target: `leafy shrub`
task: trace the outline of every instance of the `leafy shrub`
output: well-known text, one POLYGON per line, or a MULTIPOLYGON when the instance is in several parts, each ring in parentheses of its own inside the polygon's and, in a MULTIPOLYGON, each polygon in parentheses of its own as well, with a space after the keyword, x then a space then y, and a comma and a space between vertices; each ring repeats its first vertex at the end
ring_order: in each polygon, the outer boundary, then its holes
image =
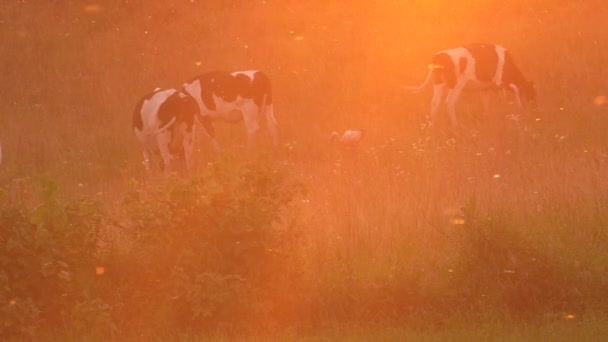
MULTIPOLYGON (((279 170, 271 163, 256 161, 241 165, 223 161, 209 167, 203 175, 189 179, 171 178, 146 188, 135 186, 125 198, 126 212, 131 228, 127 234, 128 248, 122 257, 132 274, 119 281, 124 285, 124 291, 137 287, 141 289, 133 298, 151 308, 163 303, 168 315, 167 324, 189 324, 189 328, 203 328, 221 325, 238 326, 245 316, 268 314, 272 311, 273 295, 281 284, 294 279, 288 271, 294 244, 297 240, 297 231, 284 219, 293 199, 302 191, 302 186, 291 178, 285 170, 279 170)), ((119 270, 121 274, 126 275, 126 270, 119 270)))
POLYGON ((31 298, 24 299, 12 296, 10 287, 6 273, 2 272, 0 276, 0 336, 10 337, 13 336, 32 338, 36 336, 40 312, 38 308, 31 298))
POLYGON ((205 326, 217 326, 225 324, 230 325, 245 318, 250 304, 248 299, 252 298, 252 288, 243 277, 236 275, 224 275, 213 273, 204 273, 193 276, 187 275, 183 269, 177 268, 172 276, 174 302, 178 307, 187 308, 180 313, 181 321, 192 325, 197 324, 205 326))
POLYGON ((87 299, 77 303, 73 306, 70 317, 71 321, 72 332, 78 335, 94 333, 95 336, 111 336, 116 332, 117 328, 111 315, 111 307, 102 300, 98 298, 93 299, 87 299))
POLYGON ((0 207, 0 226, 3 230, 0 240, 0 266, 2 270, 0 296, 3 308, 0 314, 0 320, 5 322, 0 328, 0 335, 32 335, 36 329, 46 324, 56 326, 61 325, 75 302, 82 298, 83 293, 90 291, 97 257, 98 234, 101 229, 101 219, 97 214, 95 202, 84 199, 78 200, 66 206, 62 206, 56 198, 54 182, 46 177, 41 186, 40 205, 33 210, 22 207, 4 205, 0 207))

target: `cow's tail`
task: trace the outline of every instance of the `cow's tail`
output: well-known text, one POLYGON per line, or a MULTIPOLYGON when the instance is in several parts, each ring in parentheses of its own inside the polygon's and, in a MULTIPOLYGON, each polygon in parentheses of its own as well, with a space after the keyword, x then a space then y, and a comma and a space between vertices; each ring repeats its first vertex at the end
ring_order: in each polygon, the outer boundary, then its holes
POLYGON ((419 92, 426 87, 430 80, 433 73, 435 69, 431 67, 424 82, 419 86, 402 86, 402 87, 404 90, 416 93, 419 92))
POLYGON ((162 127, 161 127, 155 131, 150 133, 150 135, 156 135, 161 133, 170 128, 176 121, 177 119, 174 115, 169 122, 165 125, 162 127))

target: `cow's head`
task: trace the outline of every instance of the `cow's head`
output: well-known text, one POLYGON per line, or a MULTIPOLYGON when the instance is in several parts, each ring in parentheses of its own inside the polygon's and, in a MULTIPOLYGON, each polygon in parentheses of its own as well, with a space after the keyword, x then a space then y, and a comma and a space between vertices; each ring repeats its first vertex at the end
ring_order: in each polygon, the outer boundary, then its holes
POLYGON ((192 139, 192 133, 195 117, 199 111, 198 106, 194 98, 182 92, 179 92, 172 96, 172 110, 175 117, 176 121, 171 130, 171 138, 169 144, 170 153, 177 158, 184 158, 184 152, 183 145, 184 139, 192 139))
POLYGON ((525 104, 531 107, 531 108, 535 108, 536 106, 536 96, 537 96, 535 87, 533 82, 529 81, 524 81, 520 86, 520 90, 522 98, 525 104))

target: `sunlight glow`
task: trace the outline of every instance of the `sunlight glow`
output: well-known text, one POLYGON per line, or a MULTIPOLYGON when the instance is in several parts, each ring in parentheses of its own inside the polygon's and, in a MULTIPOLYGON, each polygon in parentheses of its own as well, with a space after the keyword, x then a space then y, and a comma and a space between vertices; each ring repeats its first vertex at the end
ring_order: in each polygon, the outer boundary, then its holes
POLYGON ((105 268, 101 266, 97 266, 99 267, 96 267, 95 272, 96 270, 96 275, 103 275, 105 272, 105 268))
POLYGON ((86 13, 96 13, 100 11, 101 11, 101 6, 98 4, 88 4, 83 7, 83 11, 86 13))
POLYGON ((608 103, 608 98, 606 96, 600 95, 601 96, 596 96, 593 101, 595 105, 599 106, 608 103))

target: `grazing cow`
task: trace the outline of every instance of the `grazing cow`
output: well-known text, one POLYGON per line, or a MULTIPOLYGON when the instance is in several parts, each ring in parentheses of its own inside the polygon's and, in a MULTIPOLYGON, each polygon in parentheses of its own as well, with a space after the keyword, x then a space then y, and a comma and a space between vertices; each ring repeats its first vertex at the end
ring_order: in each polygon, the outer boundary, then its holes
POLYGON ((356 146, 362 139, 365 133, 365 131, 361 129, 355 130, 348 130, 344 132, 341 136, 338 132, 334 131, 331 135, 331 142, 338 142, 341 144, 348 146, 356 146))
POLYGON ((515 64, 510 54, 504 47, 494 44, 472 44, 463 47, 437 52, 434 56, 426 79, 423 84, 417 87, 405 87, 409 90, 419 91, 427 85, 432 75, 434 75, 434 90, 431 106, 431 126, 434 122, 447 89, 446 103, 451 122, 454 126, 458 126, 455 110, 456 103, 463 90, 482 90, 484 110, 484 116, 488 116, 490 95, 488 90, 507 89, 513 92, 516 105, 521 109, 523 100, 534 105, 536 94, 533 84, 526 80, 515 64))
POLYGON ((183 86, 183 91, 194 97, 200 109, 198 117, 210 138, 215 149, 219 150, 219 145, 215 138, 213 129, 211 125, 211 121, 237 122, 243 120, 247 131, 248 147, 252 147, 255 138, 260 128, 260 116, 265 115, 266 126, 274 145, 278 145, 276 121, 273 111, 273 107, 270 81, 267 75, 260 71, 239 71, 230 73, 217 71, 202 74, 187 82, 183 86))
POLYGON ((150 170, 150 153, 162 156, 161 168, 166 172, 170 172, 173 159, 184 159, 187 170, 192 170, 193 141, 195 136, 194 121, 198 111, 198 107, 195 100, 190 96, 174 89, 157 89, 139 100, 133 116, 133 128, 137 138, 143 146, 144 163, 147 170, 150 170))

